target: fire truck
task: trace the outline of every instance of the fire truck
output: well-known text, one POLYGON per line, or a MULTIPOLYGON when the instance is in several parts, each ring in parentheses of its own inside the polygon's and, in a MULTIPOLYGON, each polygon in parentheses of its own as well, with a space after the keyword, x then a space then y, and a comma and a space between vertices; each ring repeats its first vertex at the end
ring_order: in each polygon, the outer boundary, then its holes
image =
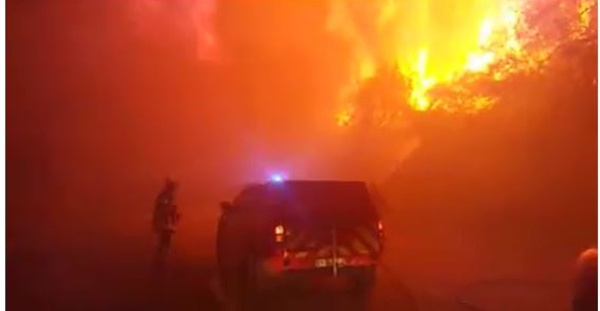
POLYGON ((383 226, 370 189, 366 183, 357 181, 301 180, 284 180, 276 178, 270 182, 248 185, 231 201, 221 203, 222 213, 218 224, 217 241, 217 255, 221 288, 227 298, 238 306, 247 305, 278 293, 297 291, 328 291, 343 292, 364 302, 368 300, 375 281, 376 271, 383 247, 383 226))

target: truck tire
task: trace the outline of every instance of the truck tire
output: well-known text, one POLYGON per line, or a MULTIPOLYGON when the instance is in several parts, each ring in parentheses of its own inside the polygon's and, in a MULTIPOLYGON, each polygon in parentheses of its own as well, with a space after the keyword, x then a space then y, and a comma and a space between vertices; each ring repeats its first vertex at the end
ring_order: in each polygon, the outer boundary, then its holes
POLYGON ((376 278, 376 273, 375 268, 367 268, 357 272, 356 277, 356 285, 357 285, 353 294, 355 306, 360 310, 367 310, 371 299, 375 284, 376 278))
POLYGON ((256 257, 252 254, 250 254, 245 261, 243 271, 244 286, 243 287, 243 310, 260 310, 260 302, 265 299, 261 299, 262 294, 261 287, 261 280, 260 273, 258 269, 256 257))

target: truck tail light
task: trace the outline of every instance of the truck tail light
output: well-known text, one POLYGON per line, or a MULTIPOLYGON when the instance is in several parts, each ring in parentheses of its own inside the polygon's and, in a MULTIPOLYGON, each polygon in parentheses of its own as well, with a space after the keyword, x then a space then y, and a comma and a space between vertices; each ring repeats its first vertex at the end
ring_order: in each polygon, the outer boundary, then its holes
POLYGON ((383 231, 384 229, 383 224, 380 220, 377 224, 377 228, 378 234, 380 238, 383 237, 383 231))
POLYGON ((285 227, 282 225, 276 225, 274 229, 274 236, 275 240, 277 243, 281 243, 284 242, 285 234, 285 227))

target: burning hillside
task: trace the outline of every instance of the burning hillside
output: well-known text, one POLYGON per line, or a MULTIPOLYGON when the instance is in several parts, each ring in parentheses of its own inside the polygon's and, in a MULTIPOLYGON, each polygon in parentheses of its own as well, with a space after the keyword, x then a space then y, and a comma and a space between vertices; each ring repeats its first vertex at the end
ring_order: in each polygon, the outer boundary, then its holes
POLYGON ((379 124, 388 123, 403 110, 427 111, 436 110, 448 112, 474 113, 493 107, 497 100, 493 90, 496 85, 519 73, 541 72, 556 49, 566 40, 579 40, 595 35, 597 0, 566 1, 484 0, 452 1, 434 0, 411 2, 396 0, 389 0, 368 4, 351 1, 334 2, 331 12, 329 30, 346 38, 355 48, 353 74, 342 93, 345 103, 337 117, 339 125, 347 125, 356 119, 359 110, 375 114, 379 124), (382 94, 371 100, 368 108, 357 96, 377 80, 385 79, 391 73, 396 85, 379 91, 396 94, 382 94))
MULTIPOLYGON (((472 115, 517 102, 540 103, 544 100, 527 100, 531 89, 541 90, 546 87, 531 87, 544 76, 561 76, 555 71, 550 75, 545 75, 556 59, 576 59, 576 57, 555 57, 565 43, 595 37, 595 0, 426 0, 420 1, 386 0, 369 1, 337 0, 309 3, 283 3, 278 1, 138 0, 132 15, 148 36, 154 36, 169 25, 182 31, 200 60, 217 63, 215 71, 229 80, 219 84, 228 99, 214 110, 230 118, 243 136, 231 127, 232 145, 254 155, 246 167, 266 166, 268 171, 273 164, 319 174, 337 160, 329 160, 329 154, 364 162, 366 167, 358 170, 353 162, 338 171, 364 171, 369 175, 386 175, 421 146, 421 139, 433 132, 441 132, 438 127, 460 122, 458 115, 472 115), (432 115, 452 116, 444 122, 432 121, 432 115), (515 92, 515 87, 528 91, 515 92), (520 100, 507 99, 510 95, 520 100)), ((171 36, 165 34, 154 41, 164 44, 171 36)), ((560 81, 570 81, 571 77, 566 77, 560 81)))

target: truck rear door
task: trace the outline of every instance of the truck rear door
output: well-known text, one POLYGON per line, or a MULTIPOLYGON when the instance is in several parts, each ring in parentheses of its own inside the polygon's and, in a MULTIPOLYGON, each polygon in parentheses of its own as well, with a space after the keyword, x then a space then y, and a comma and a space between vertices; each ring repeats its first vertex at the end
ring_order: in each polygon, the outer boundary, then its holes
POLYGON ((287 258, 289 268, 293 269, 322 268, 336 268, 350 266, 363 266, 375 264, 381 252, 380 227, 379 219, 375 207, 371 201, 366 187, 361 183, 338 182, 334 184, 321 185, 309 184, 291 185, 287 190, 288 199, 285 208, 285 217, 281 220, 285 230, 285 254, 287 258))

